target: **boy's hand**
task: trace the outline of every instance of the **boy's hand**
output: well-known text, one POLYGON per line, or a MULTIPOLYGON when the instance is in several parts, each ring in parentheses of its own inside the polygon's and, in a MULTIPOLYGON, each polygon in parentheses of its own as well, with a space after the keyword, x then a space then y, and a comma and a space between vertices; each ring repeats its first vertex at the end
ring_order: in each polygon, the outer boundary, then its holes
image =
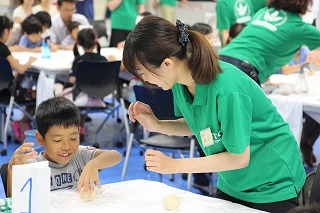
POLYGON ((34 149, 32 146, 35 144, 33 143, 23 143, 14 153, 9 163, 9 169, 11 169, 13 165, 18 165, 25 164, 29 163, 27 161, 28 159, 32 159, 36 157, 38 153, 39 152, 34 151, 34 149))
POLYGON ((84 167, 78 182, 77 190, 78 194, 83 186, 86 193, 93 193, 95 184, 97 184, 99 189, 101 188, 101 185, 100 180, 98 174, 98 169, 97 167, 91 159, 84 167))
POLYGON ((30 64, 37 60, 37 58, 32 56, 30 56, 28 61, 30 64))

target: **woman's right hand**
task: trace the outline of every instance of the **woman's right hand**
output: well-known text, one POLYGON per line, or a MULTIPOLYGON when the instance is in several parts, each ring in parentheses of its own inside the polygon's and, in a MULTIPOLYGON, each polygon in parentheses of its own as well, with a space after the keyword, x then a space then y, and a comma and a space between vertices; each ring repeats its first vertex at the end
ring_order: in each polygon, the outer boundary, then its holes
POLYGON ((138 101, 136 102, 131 103, 128 109, 129 119, 133 122, 137 121, 146 129, 150 132, 156 132, 156 131, 159 121, 155 116, 150 106, 144 103, 138 101))
POLYGON ((37 60, 37 58, 32 56, 30 56, 28 61, 30 64, 37 60))
POLYGON ((28 163, 28 159, 32 159, 36 157, 38 153, 38 152, 35 151, 33 147, 34 145, 34 143, 31 143, 27 142, 29 143, 24 143, 18 148, 17 148, 12 157, 9 163, 9 168, 11 169, 13 165, 17 165, 26 164, 28 163))

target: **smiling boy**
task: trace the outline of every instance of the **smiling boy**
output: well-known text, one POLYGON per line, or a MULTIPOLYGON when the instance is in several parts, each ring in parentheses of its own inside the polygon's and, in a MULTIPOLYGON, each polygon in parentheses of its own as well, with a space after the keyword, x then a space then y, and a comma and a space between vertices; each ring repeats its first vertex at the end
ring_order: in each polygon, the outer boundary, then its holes
POLYGON ((113 166, 121 161, 121 157, 120 153, 114 150, 101 150, 90 147, 81 146, 79 141, 80 119, 79 111, 72 101, 62 97, 55 97, 42 102, 37 109, 36 114, 36 119, 38 130, 36 137, 39 144, 45 147, 45 150, 39 154, 33 149, 33 143, 25 143, 18 148, 14 153, 9 163, 8 170, 8 196, 12 196, 12 166, 17 165, 43 161, 49 161, 49 166, 51 169, 51 191, 55 190, 77 188, 78 193, 83 186, 86 191, 94 189, 89 187, 97 184, 100 189, 101 185, 98 174, 99 170, 105 168, 113 166))

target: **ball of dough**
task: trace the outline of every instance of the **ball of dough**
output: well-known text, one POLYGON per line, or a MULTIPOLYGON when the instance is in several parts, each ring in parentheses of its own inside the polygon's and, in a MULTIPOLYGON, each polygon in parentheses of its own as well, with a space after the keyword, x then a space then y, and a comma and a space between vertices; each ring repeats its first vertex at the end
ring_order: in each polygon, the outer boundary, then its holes
POLYGON ((93 190, 95 191, 87 193, 84 191, 84 187, 82 187, 79 194, 80 198, 85 201, 89 201, 95 199, 96 197, 96 192, 95 187, 93 190))
POLYGON ((177 196, 173 194, 168 194, 164 196, 163 201, 163 205, 166 210, 174 210, 178 208, 180 204, 180 198, 177 196))

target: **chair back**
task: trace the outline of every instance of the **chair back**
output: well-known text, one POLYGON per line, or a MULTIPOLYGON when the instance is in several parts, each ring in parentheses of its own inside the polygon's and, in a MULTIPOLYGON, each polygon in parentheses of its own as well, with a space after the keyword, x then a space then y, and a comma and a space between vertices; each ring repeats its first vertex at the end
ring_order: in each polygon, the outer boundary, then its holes
POLYGON ((177 118, 174 113, 173 94, 171 90, 163 90, 160 88, 154 88, 151 90, 145 86, 135 85, 134 87, 135 97, 136 95, 136 100, 144 103, 149 105, 153 111, 156 117, 160 120, 173 120, 177 119, 177 118))
POLYGON ((13 76, 11 67, 8 61, 4 58, 0 58, 0 91, 4 89, 9 87, 10 83, 12 82, 14 78, 13 76))
MULTIPOLYGON (((106 43, 108 38, 106 24, 105 20, 89 20, 89 22, 93 27, 97 34, 99 41, 101 38, 105 38, 104 39, 106 43)), ((103 44, 99 42, 101 46, 107 46, 103 44)))
POLYGON ((77 86, 85 93, 90 97, 97 98, 103 98, 108 95, 112 93, 116 90, 117 82, 118 77, 120 68, 121 61, 112 61, 114 62, 100 61, 96 62, 90 61, 81 61, 78 65, 78 70, 76 75, 77 81, 77 86))
POLYGON ((8 167, 8 163, 4 163, 4 165, 3 163, 0 169, 0 172, 3 185, 4 191, 7 198, 7 179, 8 167))
POLYGON ((319 164, 315 172, 315 174, 311 190, 310 197, 310 204, 320 204, 320 164, 319 164))

